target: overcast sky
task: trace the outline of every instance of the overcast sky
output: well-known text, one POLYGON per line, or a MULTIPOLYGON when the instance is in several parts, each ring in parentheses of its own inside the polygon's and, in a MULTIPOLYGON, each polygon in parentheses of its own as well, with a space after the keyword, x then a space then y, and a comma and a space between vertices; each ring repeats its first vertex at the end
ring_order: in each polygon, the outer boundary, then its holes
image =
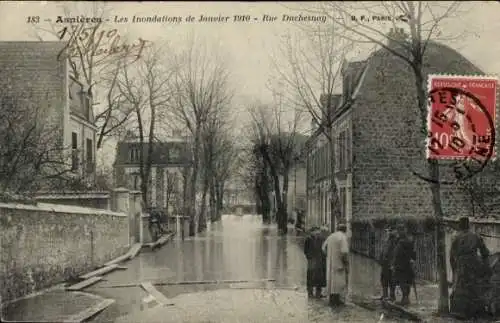
MULTIPOLYGON (((236 91, 234 107, 242 110, 245 103, 256 98, 266 101, 271 99, 271 95, 265 86, 272 74, 270 54, 276 55, 281 36, 296 28, 293 23, 282 21, 282 14, 299 14, 283 6, 294 6, 289 2, 283 3, 259 2, 140 2, 107 2, 110 23, 113 23, 114 16, 127 17, 130 22, 114 25, 122 32, 127 34, 132 39, 139 37, 154 42, 166 40, 181 48, 187 35, 194 32, 197 37, 206 39, 209 43, 216 44, 227 58, 231 73, 231 82, 236 91), (193 15, 197 21, 200 15, 211 16, 223 15, 232 17, 227 23, 131 23, 132 16, 155 16, 182 17, 184 21, 186 16, 193 15), (252 15, 252 21, 236 23, 232 21, 234 15, 252 15), (262 22, 263 15, 278 16, 275 22, 262 22)), ((468 9, 459 17, 443 26, 443 32, 448 33, 468 31, 460 40, 449 44, 487 73, 496 75, 500 74, 500 18, 500 4, 496 1, 470 3, 468 9)), ((0 3, 0 41, 17 40, 35 40, 32 25, 27 23, 27 16, 40 16, 40 26, 48 26, 47 18, 53 21, 64 12, 60 8, 61 2, 21 2, 8 1, 0 3)), ((79 3, 72 16, 90 13, 91 2, 79 3)), ((298 3, 295 7, 306 6, 298 3)))

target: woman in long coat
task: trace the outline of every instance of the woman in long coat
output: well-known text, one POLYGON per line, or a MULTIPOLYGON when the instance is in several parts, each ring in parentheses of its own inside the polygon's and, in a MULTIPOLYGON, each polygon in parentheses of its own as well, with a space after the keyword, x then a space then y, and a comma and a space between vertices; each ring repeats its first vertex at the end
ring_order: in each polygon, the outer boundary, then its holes
POLYGON ((489 250, 485 245, 483 239, 477 234, 469 230, 469 223, 468 218, 462 217, 459 222, 459 232, 452 242, 450 253, 450 262, 452 270, 453 286, 453 291, 451 297, 451 308, 452 314, 468 319, 475 318, 484 314, 485 306, 485 294, 491 274, 488 262, 489 250))
POLYGON ((316 289, 316 297, 321 297, 321 289, 326 286, 326 257, 322 251, 322 244, 326 238, 319 228, 315 227, 310 232, 305 240, 304 251, 308 263, 307 270, 307 286, 308 294, 311 298, 313 295, 313 290, 316 289))

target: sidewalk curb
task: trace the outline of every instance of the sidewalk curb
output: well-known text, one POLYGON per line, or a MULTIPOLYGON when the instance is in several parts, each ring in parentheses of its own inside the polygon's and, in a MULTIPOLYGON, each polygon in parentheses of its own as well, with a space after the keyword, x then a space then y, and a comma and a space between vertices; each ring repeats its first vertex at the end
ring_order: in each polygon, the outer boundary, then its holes
POLYGON ((402 318, 407 319, 411 321, 418 322, 424 322, 423 318, 419 315, 405 308, 389 302, 383 301, 377 301, 355 296, 351 298, 351 302, 356 305, 371 311, 375 311, 380 310, 384 311, 386 315, 396 318, 402 318))
POLYGON ((390 310, 393 312, 398 312, 403 317, 408 319, 412 321, 420 322, 424 321, 422 317, 416 313, 396 304, 392 303, 393 302, 382 301, 382 307, 390 310))

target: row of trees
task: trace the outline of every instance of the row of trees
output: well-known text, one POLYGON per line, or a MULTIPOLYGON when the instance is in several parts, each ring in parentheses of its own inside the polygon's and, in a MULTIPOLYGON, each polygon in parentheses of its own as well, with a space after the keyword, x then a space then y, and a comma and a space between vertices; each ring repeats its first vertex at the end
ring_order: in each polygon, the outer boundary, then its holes
POLYGON ((287 234, 288 212, 289 212, 288 199, 291 173, 294 167, 298 167, 303 159, 304 146, 306 137, 302 134, 303 118, 304 114, 292 109, 285 109, 281 98, 271 105, 257 102, 247 107, 251 117, 251 121, 247 132, 249 136, 248 150, 246 154, 246 166, 244 170, 249 189, 254 192, 257 208, 265 223, 270 223, 274 218, 281 234, 287 234))
MULTIPOLYGON (((232 117, 230 108, 232 92, 228 84, 228 69, 212 49, 192 38, 185 50, 175 51, 166 44, 155 44, 139 39, 140 47, 130 45, 135 41, 121 34, 123 52, 105 53, 100 49, 115 40, 111 38, 103 40, 102 35, 116 35, 117 30, 111 30, 101 23, 61 27, 54 26, 50 29, 34 28, 35 33, 40 40, 45 40, 52 36, 68 42, 67 49, 59 57, 68 57, 71 77, 83 84, 85 92, 93 99, 95 120, 98 130, 97 148, 102 149, 108 138, 121 139, 125 133, 134 133, 144 149, 139 149, 139 166, 140 187, 145 205, 149 204, 154 143, 166 140, 173 129, 180 129, 186 134, 189 144, 190 165, 183 174, 183 211, 190 216, 190 235, 195 234, 195 222, 199 223, 199 230, 203 229, 206 223, 205 215, 208 210, 211 220, 218 220, 222 211, 225 187, 232 173, 235 151, 231 138, 231 127, 232 117)), ((67 160, 50 154, 50 149, 58 149, 61 153, 68 148, 55 145, 56 141, 46 136, 49 132, 53 135, 61 134, 60 127, 56 130, 39 127, 33 114, 43 110, 26 94, 18 93, 12 98, 1 92, 2 107, 7 100, 11 109, 2 109, 2 122, 7 124, 2 128, 10 142, 10 151, 3 153, 1 161, 2 173, 11 174, 2 178, 2 190, 24 192, 27 186, 23 184, 29 179, 32 184, 42 182, 45 173, 41 166, 59 162, 65 172, 70 168, 63 164, 67 160), (34 123, 32 127, 20 127, 22 134, 11 130, 22 123, 34 123), (31 173, 23 173, 23 169, 30 169, 31 173), (21 98, 30 103, 20 102, 21 98), (50 162, 44 159, 51 158, 50 162)), ((106 17, 106 5, 92 7, 92 17, 106 17)), ((72 11, 66 5, 63 10, 72 11)), ((62 174, 50 174, 56 177, 62 174)))
MULTIPOLYGON (((148 148, 139 150, 139 165, 140 187, 145 205, 149 205, 150 190, 152 183, 152 160, 155 143, 165 140, 173 129, 179 129, 189 138, 191 166, 183 171, 183 212, 190 215, 190 235, 195 234, 195 223, 199 223, 198 229, 202 230, 206 224, 206 206, 208 197, 210 216, 213 221, 219 218, 223 206, 224 186, 229 179, 234 152, 230 138, 230 130, 231 116, 230 112, 231 92, 227 83, 228 76, 227 69, 219 58, 214 56, 210 50, 192 38, 185 51, 175 52, 166 44, 150 44, 142 50, 141 57, 135 57, 131 62, 131 52, 125 53, 106 66, 107 73, 101 70, 102 82, 95 85, 86 83, 90 92, 93 88, 105 90, 105 108, 98 115, 97 120, 100 131, 98 147, 101 147, 107 136, 119 136, 124 129, 135 133, 141 146, 148 148)), ((88 71, 78 75, 90 75, 95 66, 81 62, 81 56, 77 56, 75 66, 88 71)), ((72 46, 82 47, 76 51, 92 54, 85 44, 76 43, 72 46)), ((99 29, 99 24, 93 28, 99 29)))

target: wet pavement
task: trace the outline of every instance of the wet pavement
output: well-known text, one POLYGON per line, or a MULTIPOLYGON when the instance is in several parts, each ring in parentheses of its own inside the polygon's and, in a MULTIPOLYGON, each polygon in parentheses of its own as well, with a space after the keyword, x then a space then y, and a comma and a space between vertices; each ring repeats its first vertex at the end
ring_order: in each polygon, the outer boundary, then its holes
MULTIPOLYGON (((349 304, 342 309, 332 310, 326 306, 326 300, 308 300, 305 291, 306 263, 302 250, 301 238, 292 233, 284 237, 279 237, 274 228, 263 225, 259 217, 247 215, 242 217, 225 215, 221 222, 213 224, 204 234, 183 241, 175 240, 153 252, 144 251, 132 260, 124 264, 128 269, 113 272, 105 276, 105 280, 86 289, 85 292, 112 299, 116 302, 89 321, 96 322, 280 322, 377 322, 381 314, 349 304), (147 282, 152 284, 161 297, 153 297, 140 286, 147 282), (168 300, 162 299, 164 295, 168 300)), ((383 322, 396 322, 384 318, 383 322)))

